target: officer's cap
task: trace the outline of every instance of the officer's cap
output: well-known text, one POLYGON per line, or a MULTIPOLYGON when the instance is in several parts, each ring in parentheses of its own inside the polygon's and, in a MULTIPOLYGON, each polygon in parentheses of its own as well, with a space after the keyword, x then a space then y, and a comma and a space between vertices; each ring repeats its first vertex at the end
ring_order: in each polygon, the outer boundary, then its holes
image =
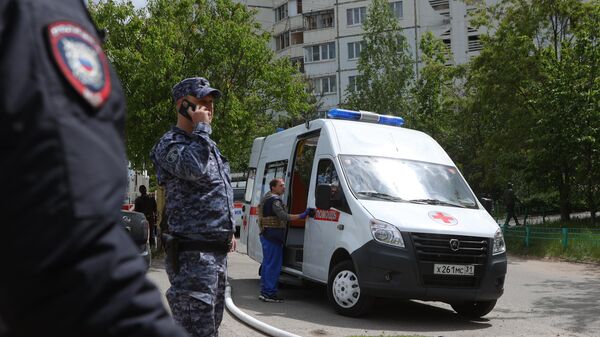
POLYGON ((209 95, 213 95, 214 98, 218 98, 222 95, 220 91, 214 88, 211 88, 208 80, 202 77, 194 77, 192 78, 187 78, 176 84, 172 89, 172 95, 175 102, 181 98, 189 95, 193 96, 197 98, 202 98, 209 95))

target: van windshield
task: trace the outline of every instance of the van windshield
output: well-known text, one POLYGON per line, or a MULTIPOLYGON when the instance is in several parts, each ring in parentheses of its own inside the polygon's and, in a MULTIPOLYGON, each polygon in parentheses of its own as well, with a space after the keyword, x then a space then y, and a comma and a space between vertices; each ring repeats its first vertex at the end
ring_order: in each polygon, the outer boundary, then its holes
POLYGON ((456 168, 451 166, 407 160, 381 157, 341 155, 340 161, 351 190, 358 199, 382 200, 393 202, 408 202, 422 204, 429 204, 469 208, 478 208, 475 198, 456 168))

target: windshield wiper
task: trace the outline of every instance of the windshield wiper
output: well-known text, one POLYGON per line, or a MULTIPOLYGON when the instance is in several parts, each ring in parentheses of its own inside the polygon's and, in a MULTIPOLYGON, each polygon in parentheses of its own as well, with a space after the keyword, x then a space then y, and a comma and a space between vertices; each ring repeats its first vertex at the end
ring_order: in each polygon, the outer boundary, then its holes
POLYGON ((384 200, 395 201, 405 201, 404 199, 390 195, 384 193, 368 191, 361 191, 356 193, 359 195, 363 195, 364 196, 371 197, 384 200))
POLYGON ((459 204, 449 202, 440 200, 438 199, 412 199, 408 202, 423 204, 438 205, 451 206, 455 207, 466 208, 466 206, 459 204))

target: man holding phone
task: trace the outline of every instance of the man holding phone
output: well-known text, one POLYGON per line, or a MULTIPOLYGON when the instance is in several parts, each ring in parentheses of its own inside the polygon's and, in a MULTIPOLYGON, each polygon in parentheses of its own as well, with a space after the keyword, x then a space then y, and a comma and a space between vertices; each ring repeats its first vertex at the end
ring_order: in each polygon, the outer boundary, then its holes
POLYGON ((166 209, 168 232, 163 238, 167 254, 166 265, 171 286, 166 295, 174 317, 192 336, 216 336, 223 316, 227 253, 235 249, 233 210, 233 192, 231 184, 229 164, 210 137, 215 99, 221 96, 220 91, 211 87, 205 77, 186 78, 174 86, 171 92, 178 112, 177 125, 164 134, 152 150, 151 157, 154 163, 159 184, 166 187, 166 209))

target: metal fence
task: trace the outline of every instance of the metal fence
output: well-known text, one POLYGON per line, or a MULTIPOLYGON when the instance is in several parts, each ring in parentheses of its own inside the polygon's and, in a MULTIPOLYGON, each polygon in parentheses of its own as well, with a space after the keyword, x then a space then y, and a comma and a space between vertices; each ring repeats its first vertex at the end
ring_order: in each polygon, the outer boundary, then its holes
POLYGON ((551 228, 525 225, 527 226, 511 227, 501 225, 506 239, 514 238, 523 240, 525 247, 529 247, 535 241, 548 241, 560 242, 565 249, 571 244, 578 242, 591 246, 600 247, 600 229, 576 228, 551 228))

